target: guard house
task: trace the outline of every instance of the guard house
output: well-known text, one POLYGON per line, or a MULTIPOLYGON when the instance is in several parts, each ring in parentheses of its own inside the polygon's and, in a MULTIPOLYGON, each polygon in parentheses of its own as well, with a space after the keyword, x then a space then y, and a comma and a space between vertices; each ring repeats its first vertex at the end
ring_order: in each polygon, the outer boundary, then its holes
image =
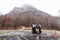
POLYGON ((39 33, 40 35, 41 31, 41 24, 34 24, 30 25, 32 26, 32 33, 34 34, 39 33))

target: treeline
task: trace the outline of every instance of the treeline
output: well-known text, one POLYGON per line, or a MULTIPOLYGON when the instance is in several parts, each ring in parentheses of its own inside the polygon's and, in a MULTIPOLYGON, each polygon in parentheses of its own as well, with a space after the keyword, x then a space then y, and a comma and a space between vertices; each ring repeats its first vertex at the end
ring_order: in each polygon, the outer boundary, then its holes
POLYGON ((43 29, 55 29, 60 30, 60 26, 58 25, 56 20, 55 17, 51 16, 47 16, 45 15, 46 16, 42 15, 31 14, 34 12, 30 13, 31 12, 27 13, 29 12, 25 12, 19 15, 8 15, 0 16, 0 29, 16 29, 21 28, 21 26, 31 27, 31 24, 36 23, 41 24, 43 29))

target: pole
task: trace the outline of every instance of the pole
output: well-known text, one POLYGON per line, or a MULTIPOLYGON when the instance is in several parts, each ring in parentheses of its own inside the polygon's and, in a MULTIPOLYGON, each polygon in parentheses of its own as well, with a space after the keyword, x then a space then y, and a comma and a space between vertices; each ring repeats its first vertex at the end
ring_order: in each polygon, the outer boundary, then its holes
POLYGON ((54 33, 54 39, 56 39, 56 30, 54 33))

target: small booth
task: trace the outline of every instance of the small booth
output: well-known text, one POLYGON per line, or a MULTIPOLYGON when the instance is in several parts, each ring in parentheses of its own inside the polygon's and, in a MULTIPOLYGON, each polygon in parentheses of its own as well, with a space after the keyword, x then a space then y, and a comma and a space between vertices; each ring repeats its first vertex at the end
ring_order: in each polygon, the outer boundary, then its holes
POLYGON ((33 24, 31 25, 32 27, 32 33, 34 34, 38 34, 36 33, 41 34, 41 24, 33 24))

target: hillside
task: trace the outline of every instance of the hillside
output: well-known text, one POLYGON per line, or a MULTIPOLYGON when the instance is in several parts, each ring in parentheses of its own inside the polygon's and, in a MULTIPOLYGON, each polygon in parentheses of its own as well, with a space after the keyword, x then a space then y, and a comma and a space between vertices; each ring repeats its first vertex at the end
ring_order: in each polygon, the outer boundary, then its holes
MULTIPOLYGON (((55 26, 56 21, 55 23, 55 18, 47 13, 44 12, 39 10, 34 7, 30 5, 25 5, 21 7, 17 7, 13 8, 13 10, 7 14, 2 17, 2 24, 1 22, 2 26, 1 24, 1 29, 13 29, 20 28, 20 26, 27 26, 28 27, 32 25, 30 24, 37 23, 41 24, 43 29, 56 29, 56 24, 55 26), (53 19, 53 20, 52 21, 52 19, 53 19), (53 25, 53 26, 52 27, 52 25, 53 25)), ((58 27, 57 26, 57 28, 58 28, 58 27)))

